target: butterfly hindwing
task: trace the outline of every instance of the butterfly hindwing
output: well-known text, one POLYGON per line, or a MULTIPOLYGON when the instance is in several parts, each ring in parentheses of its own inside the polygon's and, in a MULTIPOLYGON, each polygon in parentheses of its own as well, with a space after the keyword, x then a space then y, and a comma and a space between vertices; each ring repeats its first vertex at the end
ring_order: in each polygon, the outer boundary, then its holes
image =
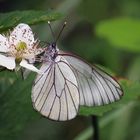
POLYGON ((92 66, 88 64, 80 58, 70 54, 62 54, 62 55, 68 62, 71 66, 72 67, 77 79, 78 83, 79 90, 80 94, 80 105, 93 106, 98 106, 111 103, 116 101, 120 99, 123 94, 123 92, 120 86, 116 80, 105 72, 95 66, 92 66))

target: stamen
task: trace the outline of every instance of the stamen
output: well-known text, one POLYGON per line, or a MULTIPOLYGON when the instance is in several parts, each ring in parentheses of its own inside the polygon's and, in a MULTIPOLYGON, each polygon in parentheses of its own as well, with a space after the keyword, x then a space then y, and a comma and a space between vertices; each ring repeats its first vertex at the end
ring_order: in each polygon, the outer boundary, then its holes
POLYGON ((26 49, 27 49, 27 44, 24 42, 19 42, 16 46, 16 50, 18 51, 22 51, 26 49))

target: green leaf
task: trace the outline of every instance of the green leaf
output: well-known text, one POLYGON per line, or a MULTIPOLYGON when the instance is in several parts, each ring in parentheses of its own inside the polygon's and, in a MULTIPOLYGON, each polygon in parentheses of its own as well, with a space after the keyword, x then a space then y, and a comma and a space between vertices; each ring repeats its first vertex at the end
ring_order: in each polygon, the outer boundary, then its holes
POLYGON ((42 22, 52 21, 60 19, 63 16, 59 13, 58 13, 51 11, 39 11, 29 10, 27 11, 17 11, 6 13, 1 13, 0 16, 0 31, 4 31, 20 23, 26 23, 31 25, 36 24, 42 22))
POLYGON ((80 109, 80 113, 78 114, 86 116, 91 115, 98 115, 100 116, 107 112, 112 110, 113 109, 123 107, 121 106, 126 105, 130 102, 135 100, 139 98, 140 94, 140 84, 138 83, 134 83, 127 80, 122 80, 120 81, 124 92, 124 95, 120 101, 114 102, 114 103, 102 106, 94 107, 81 107, 80 109))
POLYGON ((101 116, 106 112, 111 110, 113 108, 109 105, 105 105, 107 106, 93 107, 80 107, 80 115, 88 116, 91 115, 97 115, 101 116))
POLYGON ((123 50, 131 51, 135 52, 139 51, 140 53, 140 21, 139 19, 123 18, 115 18, 117 19, 112 19, 100 22, 96 27, 96 32, 98 36, 106 39, 115 47, 119 48, 123 50))

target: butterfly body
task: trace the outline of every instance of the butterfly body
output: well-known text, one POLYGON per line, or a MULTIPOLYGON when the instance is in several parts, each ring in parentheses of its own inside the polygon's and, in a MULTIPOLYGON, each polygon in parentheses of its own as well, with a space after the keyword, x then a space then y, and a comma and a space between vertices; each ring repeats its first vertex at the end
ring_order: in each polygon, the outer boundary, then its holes
POLYGON ((44 58, 41 60, 45 62, 46 61, 55 61, 56 56, 57 57, 59 49, 57 47, 55 43, 51 43, 45 50, 44 54, 42 58, 44 58))

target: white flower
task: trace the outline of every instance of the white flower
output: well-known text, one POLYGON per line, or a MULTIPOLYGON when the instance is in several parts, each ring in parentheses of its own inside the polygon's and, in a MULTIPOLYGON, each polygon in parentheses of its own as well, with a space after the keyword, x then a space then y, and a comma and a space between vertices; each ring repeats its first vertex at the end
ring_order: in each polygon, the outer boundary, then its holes
POLYGON ((36 54, 37 55, 39 54, 44 50, 40 48, 36 48, 38 47, 38 40, 36 40, 34 39, 34 35, 30 27, 26 24, 20 23, 22 24, 17 25, 14 29, 10 34, 8 37, 4 36, 0 34, 0 65, 7 68, 8 69, 12 70, 16 68, 16 64, 18 63, 19 65, 32 71, 34 71, 38 73, 41 73, 41 71, 36 68, 36 67, 32 65, 35 61, 36 54))

